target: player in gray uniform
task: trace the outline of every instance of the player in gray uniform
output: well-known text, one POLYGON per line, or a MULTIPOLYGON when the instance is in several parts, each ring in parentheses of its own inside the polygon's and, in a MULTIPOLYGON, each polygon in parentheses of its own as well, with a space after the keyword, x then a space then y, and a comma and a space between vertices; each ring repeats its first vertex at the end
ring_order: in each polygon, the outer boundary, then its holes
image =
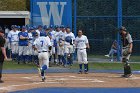
POLYGON ((122 44, 122 62, 124 66, 124 75, 122 75, 122 77, 126 77, 127 78, 131 76, 132 76, 131 68, 128 62, 131 54, 132 52, 133 45, 133 41, 130 34, 128 33, 130 32, 126 32, 126 28, 122 26, 120 29, 120 32, 122 44))

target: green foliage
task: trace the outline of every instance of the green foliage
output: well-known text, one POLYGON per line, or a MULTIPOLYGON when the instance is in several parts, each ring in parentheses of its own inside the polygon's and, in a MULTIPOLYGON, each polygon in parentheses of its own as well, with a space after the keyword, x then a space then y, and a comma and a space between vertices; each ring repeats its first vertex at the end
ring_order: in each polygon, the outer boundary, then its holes
POLYGON ((26 1, 30 1, 28 0, 0 0, 0 4, 1 8, 0 6, 0 11, 26 11, 27 9, 27 5, 26 1))

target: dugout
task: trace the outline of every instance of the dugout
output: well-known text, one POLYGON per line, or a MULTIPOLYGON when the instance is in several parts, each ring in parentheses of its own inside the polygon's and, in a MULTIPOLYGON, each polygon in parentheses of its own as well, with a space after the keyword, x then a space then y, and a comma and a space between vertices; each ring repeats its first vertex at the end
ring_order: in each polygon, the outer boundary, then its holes
POLYGON ((20 26, 24 25, 29 24, 29 21, 30 15, 29 11, 0 11, 0 26, 4 27, 6 24, 9 28, 11 25, 20 25, 20 26))

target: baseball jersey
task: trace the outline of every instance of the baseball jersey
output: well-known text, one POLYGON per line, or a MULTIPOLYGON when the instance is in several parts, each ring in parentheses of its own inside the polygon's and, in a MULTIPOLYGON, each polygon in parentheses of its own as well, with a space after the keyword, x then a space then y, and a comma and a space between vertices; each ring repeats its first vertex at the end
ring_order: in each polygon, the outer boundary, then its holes
POLYGON ((81 49, 82 49, 86 48, 86 44, 89 43, 87 37, 84 35, 83 35, 80 37, 77 36, 75 40, 76 48, 81 49))
POLYGON ((20 32, 11 30, 8 34, 9 41, 12 42, 18 42, 19 41, 18 34, 20 32))
POLYGON ((129 45, 129 44, 133 42, 133 41, 131 36, 128 32, 125 37, 122 37, 122 41, 123 47, 125 47, 129 45))
MULTIPOLYGON (((65 38, 69 36, 71 37, 73 43, 73 40, 75 40, 75 37, 73 33, 71 31, 70 33, 66 33, 65 36, 65 38)), ((65 45, 70 45, 70 43, 69 42, 65 42, 65 45)))
POLYGON ((28 33, 26 32, 19 32, 18 36, 19 38, 19 46, 28 46, 28 39, 24 39, 25 40, 20 39, 20 36, 27 37, 28 38, 28 33))
POLYGON ((62 31, 57 32, 56 30, 55 35, 56 42, 60 41, 59 40, 60 34, 62 31))
POLYGON ((48 47, 51 46, 50 38, 47 36, 48 37, 42 36, 40 37, 39 37, 35 40, 33 46, 34 44, 37 49, 39 51, 37 52, 48 51, 48 47))
POLYGON ((29 43, 33 44, 33 36, 31 32, 29 34, 28 32, 29 42, 29 43))
POLYGON ((37 29, 36 32, 37 32, 39 37, 40 37, 40 32, 42 32, 37 29))

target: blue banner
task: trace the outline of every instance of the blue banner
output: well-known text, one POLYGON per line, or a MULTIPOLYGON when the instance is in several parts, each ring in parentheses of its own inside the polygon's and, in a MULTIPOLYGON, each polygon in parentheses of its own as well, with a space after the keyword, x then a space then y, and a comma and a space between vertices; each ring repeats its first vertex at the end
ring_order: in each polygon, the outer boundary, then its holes
POLYGON ((63 25, 72 27, 72 5, 71 0, 31 0, 31 24, 34 25, 63 25))

